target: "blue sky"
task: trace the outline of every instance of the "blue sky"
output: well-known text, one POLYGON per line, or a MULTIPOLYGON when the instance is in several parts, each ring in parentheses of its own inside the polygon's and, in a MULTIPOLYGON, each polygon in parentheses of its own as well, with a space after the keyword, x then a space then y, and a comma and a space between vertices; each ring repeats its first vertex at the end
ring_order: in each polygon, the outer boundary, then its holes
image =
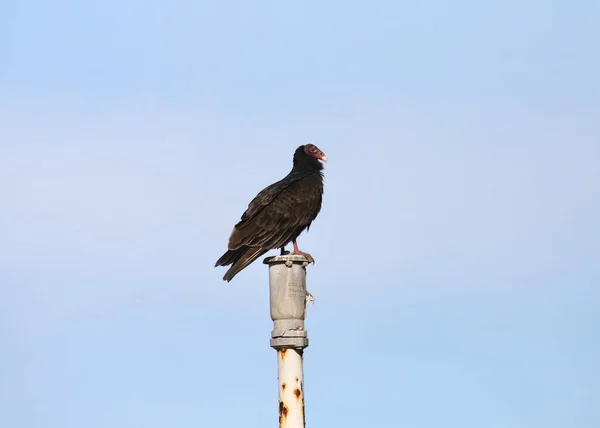
POLYGON ((107 1, 101 3, 8 1, 0 6, 0 343, 0 425, 4 427, 263 427, 277 424, 276 355, 269 347, 268 276, 263 264, 251 265, 227 285, 213 262, 225 251, 229 233, 253 195, 290 171, 292 153, 299 144, 316 143, 328 156, 323 213, 298 243, 318 261, 309 268, 308 289, 317 297, 306 318, 311 345, 305 355, 306 418, 310 427, 393 427, 586 428, 599 426, 600 292, 600 114, 599 5, 589 1, 425 2, 219 2, 107 1))

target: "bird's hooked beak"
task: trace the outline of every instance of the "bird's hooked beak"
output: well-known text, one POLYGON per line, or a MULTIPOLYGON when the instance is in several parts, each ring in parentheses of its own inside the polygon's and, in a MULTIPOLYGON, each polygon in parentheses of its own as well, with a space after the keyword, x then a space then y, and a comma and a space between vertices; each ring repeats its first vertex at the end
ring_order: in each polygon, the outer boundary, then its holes
POLYGON ((328 159, 326 155, 324 153, 318 158, 322 161, 326 163, 327 163, 328 159))

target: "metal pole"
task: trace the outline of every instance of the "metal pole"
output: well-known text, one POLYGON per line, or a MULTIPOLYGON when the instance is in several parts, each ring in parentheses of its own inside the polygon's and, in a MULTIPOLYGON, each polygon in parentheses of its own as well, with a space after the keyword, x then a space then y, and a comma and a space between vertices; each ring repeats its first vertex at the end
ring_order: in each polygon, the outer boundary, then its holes
POLYGON ((292 255, 265 258, 264 263, 269 265, 270 301, 270 312, 273 323, 273 330, 271 334, 270 346, 277 350, 278 366, 279 422, 279 428, 305 428, 303 377, 303 351, 308 345, 307 332, 304 328, 304 324, 306 305, 306 273, 305 268, 309 262, 304 256, 292 255))

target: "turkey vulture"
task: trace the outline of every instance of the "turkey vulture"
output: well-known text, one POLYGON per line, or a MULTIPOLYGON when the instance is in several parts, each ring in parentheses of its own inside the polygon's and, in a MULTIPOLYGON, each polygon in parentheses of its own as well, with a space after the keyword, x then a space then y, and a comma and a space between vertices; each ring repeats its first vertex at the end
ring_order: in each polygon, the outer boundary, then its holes
POLYGON ((220 257, 215 266, 231 266, 222 279, 229 282, 238 273, 263 254, 272 249, 281 249, 281 253, 285 255, 285 247, 289 242, 293 242, 293 250, 290 254, 302 255, 314 263, 312 256, 299 250, 296 240, 303 230, 308 230, 312 222, 317 216, 321 208, 324 184, 322 171, 323 166, 320 161, 327 162, 327 157, 319 148, 312 144, 299 146, 295 151, 292 170, 285 178, 263 189, 250 203, 231 233, 228 245, 228 251, 220 257))

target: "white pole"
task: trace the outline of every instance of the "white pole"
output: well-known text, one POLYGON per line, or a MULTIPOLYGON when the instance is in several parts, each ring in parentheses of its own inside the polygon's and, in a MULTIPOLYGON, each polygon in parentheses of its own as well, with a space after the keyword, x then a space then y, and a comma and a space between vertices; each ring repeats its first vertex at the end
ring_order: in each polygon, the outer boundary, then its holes
POLYGON ((305 427, 304 412, 303 375, 303 369, 302 350, 289 349, 283 348, 277 350, 278 362, 279 407, 279 424, 280 428, 301 428, 305 427))
POLYGON ((269 265, 270 301, 270 312, 274 324, 270 346, 277 350, 278 366, 279 428, 305 428, 305 422, 303 376, 303 351, 308 345, 308 339, 304 324, 306 304, 306 273, 305 268, 309 261, 304 256, 288 255, 267 258, 264 262, 269 265))

